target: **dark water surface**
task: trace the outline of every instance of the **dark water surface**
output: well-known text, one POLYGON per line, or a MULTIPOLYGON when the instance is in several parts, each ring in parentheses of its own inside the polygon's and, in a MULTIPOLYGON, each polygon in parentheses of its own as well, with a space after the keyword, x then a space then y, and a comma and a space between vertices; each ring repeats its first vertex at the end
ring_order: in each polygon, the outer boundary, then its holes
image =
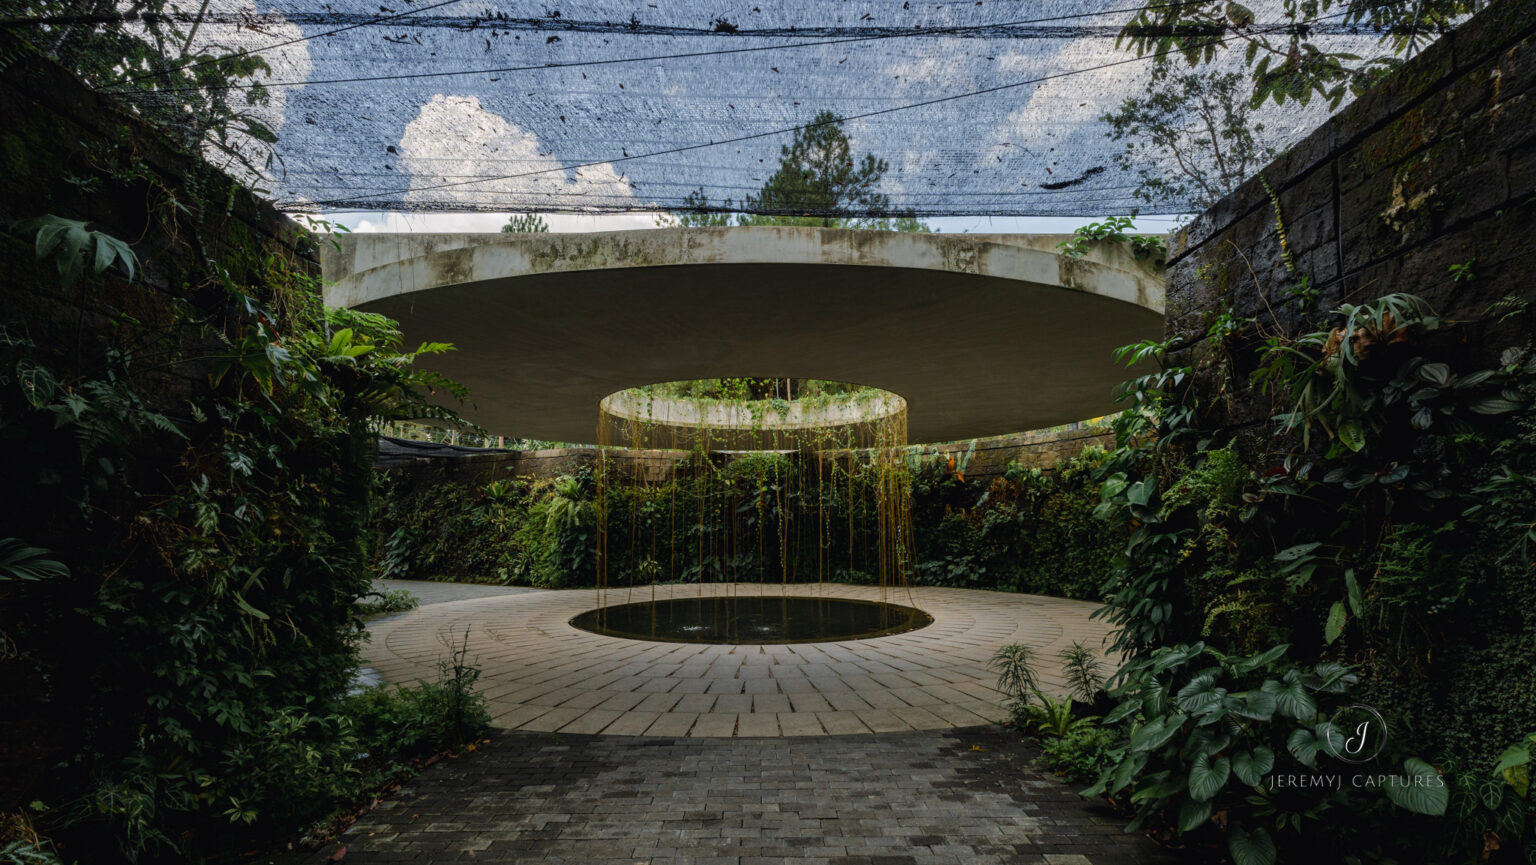
POLYGON ((897 634, 924 627, 933 622, 932 616, 914 608, 878 602, 832 598, 765 596, 681 598, 604 607, 582 613, 569 621, 573 627, 603 635, 653 641, 727 644, 770 644, 839 641, 897 634))

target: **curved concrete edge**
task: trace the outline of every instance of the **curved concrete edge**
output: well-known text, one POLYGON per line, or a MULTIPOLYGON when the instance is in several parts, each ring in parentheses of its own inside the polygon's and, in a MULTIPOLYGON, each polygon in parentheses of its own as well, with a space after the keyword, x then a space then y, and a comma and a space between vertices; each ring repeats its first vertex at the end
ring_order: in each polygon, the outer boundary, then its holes
POLYGON ((979 275, 1057 287, 1129 303, 1161 314, 1164 302, 1162 277, 1144 268, 1118 244, 1096 244, 1083 258, 1062 257, 1053 248, 1065 235, 955 235, 799 227, 735 227, 558 234, 356 234, 337 237, 336 247, 322 246, 322 270, 327 282, 324 299, 329 306, 354 307, 405 294, 485 280, 556 273, 711 264, 837 265, 892 268, 979 275))
POLYGON ((907 411, 906 401, 898 395, 877 389, 841 398, 834 397, 821 401, 776 402, 769 400, 755 400, 739 402, 681 397, 645 396, 635 389, 626 389, 603 398, 598 406, 604 420, 639 423, 650 429, 669 428, 691 431, 704 429, 747 431, 846 428, 888 419, 907 411))

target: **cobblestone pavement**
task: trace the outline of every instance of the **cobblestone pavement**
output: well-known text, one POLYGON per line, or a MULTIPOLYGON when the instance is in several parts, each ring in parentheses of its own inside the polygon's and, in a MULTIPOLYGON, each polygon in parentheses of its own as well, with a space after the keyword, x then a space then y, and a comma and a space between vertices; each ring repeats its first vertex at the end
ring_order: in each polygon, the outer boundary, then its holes
MULTIPOLYGON (((933 624, 911 632, 872 639, 789 645, 741 646, 654 642, 601 636, 571 627, 570 617, 600 605, 594 590, 540 591, 429 602, 427 591, 443 584, 422 584, 424 607, 372 622, 364 662, 385 681, 406 682, 436 678, 439 662, 468 633, 470 659, 482 668, 478 689, 486 696, 495 726, 526 731, 674 737, 817 736, 978 726, 1004 716, 989 659, 1002 644, 1021 643, 1035 650, 1043 690, 1065 694, 1059 651, 1076 641, 1101 652, 1111 626, 1089 618, 1098 604, 1032 595, 926 587, 889 591, 887 599, 878 588, 831 584, 794 587, 795 594, 891 601, 918 607, 934 616, 933 624)), ((724 593, 780 593, 780 586, 718 584, 705 586, 656 586, 657 598, 724 593)), ((607 592, 607 603, 618 604, 651 596, 650 588, 607 592)), ((487 589, 449 586, 444 592, 487 589)))
POLYGON ((797 738, 661 738, 499 732, 477 752, 436 764, 365 816, 336 842, 307 861, 325 864, 344 844, 346 864, 450 862, 669 865, 1121 865, 1174 862, 1146 838, 1122 832, 1125 820, 1031 764, 1037 749, 996 728, 797 738))

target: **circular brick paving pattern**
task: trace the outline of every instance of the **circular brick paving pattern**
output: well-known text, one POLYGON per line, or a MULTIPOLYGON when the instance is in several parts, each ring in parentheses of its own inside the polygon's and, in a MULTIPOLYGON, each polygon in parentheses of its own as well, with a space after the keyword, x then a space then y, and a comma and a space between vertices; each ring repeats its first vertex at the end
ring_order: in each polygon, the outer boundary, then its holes
MULTIPOLYGON (((364 661, 390 682, 434 679, 452 644, 468 635, 469 657, 483 669, 479 683, 497 727, 529 731, 637 736, 716 737, 814 736, 927 730, 981 725, 1004 716, 989 659, 1002 644, 1021 643, 1036 651, 1043 690, 1064 693, 1058 652, 1076 641, 1101 652, 1110 626, 1089 618, 1097 604, 1038 596, 932 587, 882 591, 875 587, 824 584, 791 587, 792 594, 888 601, 918 607, 933 616, 934 623, 917 631, 866 640, 758 646, 707 645, 640 641, 595 635, 569 626, 571 617, 600 605, 594 590, 544 591, 443 600, 372 624, 364 661)), ((704 593, 784 593, 779 585, 705 585, 704 593)), ((652 588, 607 592, 609 605, 650 599, 652 588)), ((696 586, 655 586, 656 598, 698 596, 696 586)))

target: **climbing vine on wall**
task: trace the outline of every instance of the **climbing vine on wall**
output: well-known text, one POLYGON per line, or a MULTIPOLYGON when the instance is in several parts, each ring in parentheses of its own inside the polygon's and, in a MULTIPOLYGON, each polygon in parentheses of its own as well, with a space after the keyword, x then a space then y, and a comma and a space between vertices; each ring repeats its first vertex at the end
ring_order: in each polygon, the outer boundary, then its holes
MULTIPOLYGON (((1463 347, 1463 337, 1486 323, 1446 321, 1417 296, 1391 294, 1366 303, 1341 305, 1322 328, 1292 336, 1220 316, 1188 367, 1170 363, 1170 347, 1148 344, 1126 355, 1162 361, 1165 368, 1128 384, 1136 410, 1121 421, 1125 432, 1155 429, 1155 440, 1115 452, 1099 516, 1130 531, 1101 613, 1119 628, 1117 647, 1132 654, 1111 694, 1123 702, 1106 719, 1122 737, 1094 791, 1130 799, 1142 820, 1166 821, 1194 844, 1219 843, 1236 862, 1301 861, 1349 848, 1364 858, 1402 855, 1417 845, 1475 862, 1486 850, 1454 832, 1454 821, 1425 821, 1413 815, 1444 816, 1453 801, 1480 820, 1475 790, 1489 794, 1485 808, 1524 797, 1491 772, 1502 752, 1536 726, 1530 682, 1510 665, 1531 645, 1531 527, 1536 519, 1536 474, 1532 470, 1536 356, 1529 345, 1510 345, 1492 361, 1463 347), (1297 790, 1272 781, 1331 770, 1327 748, 1340 712, 1357 701, 1381 710, 1393 735, 1371 770, 1385 780, 1374 789, 1297 790), (1252 396, 1270 401, 1271 429, 1203 426, 1218 383, 1247 368, 1252 396)), ((1509 822, 1510 805, 1496 834, 1514 850, 1534 851, 1531 823, 1509 822)))
MULTIPOLYGON (((6 840, 49 838, 66 861, 195 861, 297 829, 360 788, 368 773, 356 721, 373 711, 348 702, 361 634, 354 602, 371 589, 365 542, 376 428, 392 418, 452 419, 436 402, 458 394, 453 384, 413 368, 415 357, 449 349, 436 343, 408 349, 385 318, 323 309, 312 251, 317 239, 262 212, 230 181, 188 155, 180 175, 165 175, 139 151, 167 152, 157 133, 126 123, 77 146, 11 147, 14 138, 36 137, 52 116, 41 113, 3 134, 14 182, 32 183, 31 194, 8 197, 6 208, 37 208, 0 235, 5 282, 0 288, 0 439, 8 448, 0 479, 7 493, 0 530, 0 689, 7 695, 0 749, 0 813, 6 840)), ((401 743, 446 744, 398 730, 401 743)))

